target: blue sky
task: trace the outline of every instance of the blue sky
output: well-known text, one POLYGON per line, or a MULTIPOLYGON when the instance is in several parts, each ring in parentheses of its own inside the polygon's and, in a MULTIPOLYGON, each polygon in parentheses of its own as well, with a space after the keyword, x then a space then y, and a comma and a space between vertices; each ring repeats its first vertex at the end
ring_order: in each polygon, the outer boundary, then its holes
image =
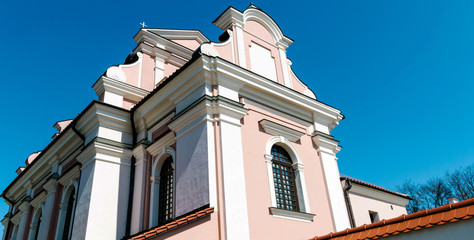
MULTIPOLYGON (((346 117, 332 133, 344 146, 338 156, 341 173, 392 189, 407 179, 422 182, 431 177, 444 175, 446 171, 469 165, 474 162, 474 126, 472 122, 474 115, 474 24, 474 1, 396 0, 337 1, 333 0, 293 1, 282 4, 272 1, 255 0, 254 4, 266 11, 279 25, 284 33, 295 41, 288 49, 287 55, 292 60, 294 72, 316 93, 319 100, 341 110, 346 117)), ((96 96, 91 86, 110 65, 122 63, 135 44, 132 38, 140 28, 139 22, 145 21, 148 27, 188 29, 198 29, 215 42, 222 31, 211 22, 230 5, 242 10, 248 6, 248 1, 189 1, 153 1, 145 0, 138 3, 131 1, 0 1, 0 44, 2 52, 0 72, 4 105, 0 119, 0 129, 2 136, 0 140, 1 162, 0 187, 2 191, 16 176, 15 170, 24 163, 29 154, 47 146, 56 130, 51 127, 56 121, 73 118, 87 106, 96 96)), ((0 211, 2 217, 7 211, 6 204, 1 204, 0 211)))

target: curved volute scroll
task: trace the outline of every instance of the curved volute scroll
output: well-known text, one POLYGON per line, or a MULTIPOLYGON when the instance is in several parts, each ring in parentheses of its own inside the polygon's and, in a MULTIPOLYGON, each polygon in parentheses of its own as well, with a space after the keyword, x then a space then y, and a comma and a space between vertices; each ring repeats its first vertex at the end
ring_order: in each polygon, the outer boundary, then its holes
POLYGON ((128 68, 133 67, 138 64, 143 56, 142 53, 138 52, 136 54, 137 58, 138 57, 136 61, 132 62, 133 63, 125 64, 115 65, 108 68, 105 74, 105 76, 122 82, 126 82, 127 78, 127 77, 124 71, 123 72, 123 68, 128 68))
POLYGON ((203 43, 193 54, 193 58, 200 54, 206 55, 212 57, 217 57, 219 56, 219 52, 216 50, 212 44, 213 43, 203 43))

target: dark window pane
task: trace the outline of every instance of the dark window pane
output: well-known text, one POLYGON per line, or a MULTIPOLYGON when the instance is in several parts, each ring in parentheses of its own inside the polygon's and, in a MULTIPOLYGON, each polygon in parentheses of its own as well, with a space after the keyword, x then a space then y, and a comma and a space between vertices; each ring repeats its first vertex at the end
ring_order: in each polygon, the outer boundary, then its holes
POLYGON ((172 158, 168 157, 163 164, 160 173, 159 201, 159 207, 158 209, 159 213, 158 220, 158 224, 161 225, 165 223, 173 218, 173 175, 172 158))
POLYGON ((294 171, 292 165, 292 161, 289 155, 286 150, 279 146, 275 145, 271 148, 272 157, 272 161, 273 173, 275 189, 276 196, 277 208, 285 209, 295 211, 299 211, 297 198, 295 190, 296 188, 294 178, 294 171))

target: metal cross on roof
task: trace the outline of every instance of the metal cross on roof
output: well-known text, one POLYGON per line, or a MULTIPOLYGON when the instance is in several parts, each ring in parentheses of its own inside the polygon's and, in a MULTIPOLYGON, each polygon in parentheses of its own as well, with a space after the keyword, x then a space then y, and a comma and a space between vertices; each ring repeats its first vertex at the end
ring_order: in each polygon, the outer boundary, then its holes
POLYGON ((146 22, 143 22, 139 24, 143 26, 141 27, 144 28, 148 26, 144 23, 146 22))

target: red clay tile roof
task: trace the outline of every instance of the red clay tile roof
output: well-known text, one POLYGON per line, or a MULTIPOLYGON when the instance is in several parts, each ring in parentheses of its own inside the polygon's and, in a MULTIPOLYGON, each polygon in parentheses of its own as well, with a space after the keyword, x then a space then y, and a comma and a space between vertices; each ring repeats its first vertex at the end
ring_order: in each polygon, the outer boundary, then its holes
POLYGON ((389 193, 394 194, 401 197, 405 198, 410 199, 409 195, 389 190, 377 185, 366 182, 355 178, 343 175, 341 175, 340 180, 348 180, 354 183, 358 183, 358 184, 366 186, 372 188, 389 193))
POLYGON ((164 233, 177 228, 186 224, 194 221, 209 215, 214 212, 214 207, 210 207, 197 212, 196 212, 180 218, 176 220, 161 226, 156 227, 149 230, 133 236, 132 236, 126 239, 128 240, 142 240, 157 236, 164 233))
POLYGON ((348 229, 338 232, 312 238, 311 240, 351 240, 376 239, 413 231, 415 231, 447 223, 450 223, 473 218, 474 214, 474 198, 473 198, 456 203, 449 204, 436 208, 426 210, 386 220, 382 220, 372 224, 367 225, 365 224, 356 228, 348 229))

